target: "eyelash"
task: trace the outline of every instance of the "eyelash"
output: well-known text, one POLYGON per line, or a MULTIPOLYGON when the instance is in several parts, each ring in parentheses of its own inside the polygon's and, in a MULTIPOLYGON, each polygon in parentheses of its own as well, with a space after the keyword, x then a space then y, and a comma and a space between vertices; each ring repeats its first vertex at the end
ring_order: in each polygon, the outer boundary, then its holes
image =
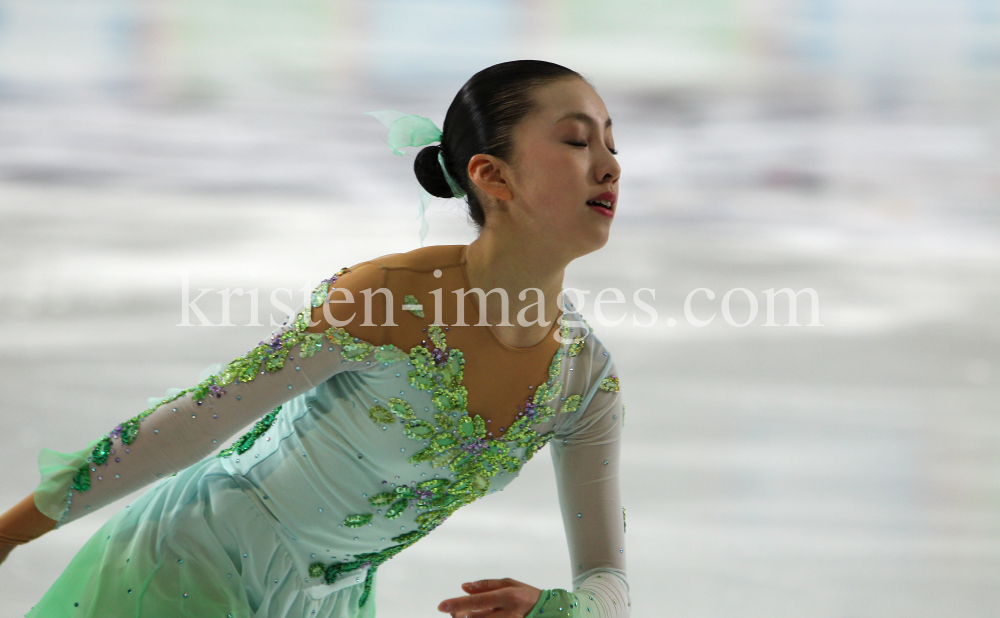
MULTIPOLYGON (((584 147, 588 145, 586 143, 568 142, 567 141, 568 144, 580 147, 584 147)), ((617 150, 609 149, 610 151, 613 155, 617 155, 618 151, 617 150)))

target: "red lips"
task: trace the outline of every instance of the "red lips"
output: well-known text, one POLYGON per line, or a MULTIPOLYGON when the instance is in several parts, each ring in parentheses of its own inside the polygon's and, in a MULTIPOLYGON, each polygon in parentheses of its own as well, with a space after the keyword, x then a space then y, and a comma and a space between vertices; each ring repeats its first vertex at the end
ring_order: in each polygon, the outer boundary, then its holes
POLYGON ((617 198, 616 194, 610 191, 605 192, 591 198, 587 201, 600 200, 605 200, 611 203, 612 208, 614 208, 617 198))
POLYGON ((606 191, 588 200, 588 205, 596 211, 609 218, 614 217, 614 209, 617 198, 616 194, 610 191, 606 191), (607 201, 610 205, 610 207, 606 207, 602 204, 591 204, 596 200, 600 200, 607 201))

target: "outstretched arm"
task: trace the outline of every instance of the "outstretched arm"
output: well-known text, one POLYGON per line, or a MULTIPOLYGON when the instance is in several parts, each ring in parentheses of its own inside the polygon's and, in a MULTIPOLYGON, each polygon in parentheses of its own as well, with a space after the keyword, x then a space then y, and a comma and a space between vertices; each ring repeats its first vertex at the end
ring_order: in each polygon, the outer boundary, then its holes
POLYGON ((203 459, 243 427, 340 372, 368 367, 366 361, 392 352, 355 338, 344 328, 316 326, 323 309, 332 310, 326 302, 331 287, 364 288, 381 280, 379 268, 365 265, 355 272, 345 268, 316 287, 310 301, 260 344, 193 387, 179 391, 124 422, 75 453, 58 453, 44 448, 38 457, 42 481, 32 494, 0 517, 0 562, 12 548, 108 504, 152 482, 175 473, 203 459))

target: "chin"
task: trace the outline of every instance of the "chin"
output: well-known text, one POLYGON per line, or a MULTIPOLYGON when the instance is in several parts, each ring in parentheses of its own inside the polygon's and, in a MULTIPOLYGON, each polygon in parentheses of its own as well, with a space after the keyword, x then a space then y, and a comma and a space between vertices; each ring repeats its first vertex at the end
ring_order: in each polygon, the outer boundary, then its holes
POLYGON ((610 226, 592 226, 585 232, 575 235, 578 240, 577 244, 579 248, 578 253, 581 256, 594 252, 602 248, 607 244, 610 234, 610 226))

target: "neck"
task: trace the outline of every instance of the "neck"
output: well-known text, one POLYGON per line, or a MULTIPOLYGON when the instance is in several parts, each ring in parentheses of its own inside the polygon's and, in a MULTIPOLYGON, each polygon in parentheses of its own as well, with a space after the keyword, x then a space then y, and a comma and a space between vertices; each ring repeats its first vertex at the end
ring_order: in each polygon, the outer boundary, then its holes
MULTIPOLYGON (((466 269, 471 286, 488 292, 493 289, 504 289, 509 300, 508 327, 497 326, 502 320, 502 303, 495 293, 487 297, 487 320, 504 342, 517 347, 525 347, 510 342, 516 341, 533 345, 548 333, 551 324, 561 313, 558 302, 563 283, 565 267, 571 261, 553 251, 543 241, 507 236, 485 227, 478 238, 468 245, 466 252, 466 269), (524 301, 519 298, 521 291, 528 288, 538 288, 543 293, 545 326, 535 323, 525 327, 517 324, 517 315, 522 308, 538 304, 538 295, 534 292, 526 292, 524 301)), ((525 317, 529 321, 538 318, 537 307, 528 310, 525 317)))

